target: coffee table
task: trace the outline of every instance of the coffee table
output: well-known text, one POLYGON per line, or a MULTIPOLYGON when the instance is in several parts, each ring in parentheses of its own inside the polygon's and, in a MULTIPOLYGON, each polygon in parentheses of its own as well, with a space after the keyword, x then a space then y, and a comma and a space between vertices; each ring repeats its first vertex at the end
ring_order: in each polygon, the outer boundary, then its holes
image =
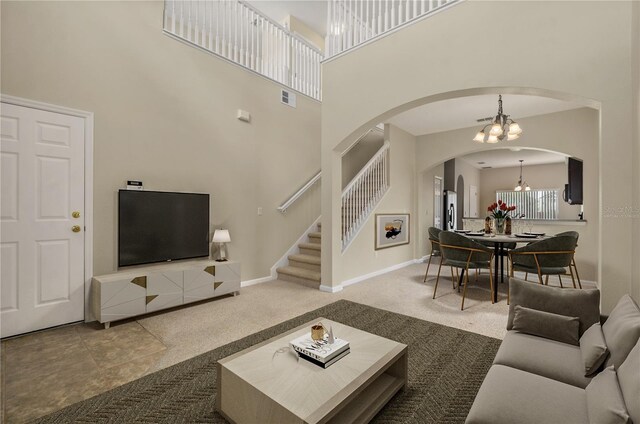
POLYGON ((218 361, 217 366, 217 387, 216 410, 232 423, 365 423, 371 420, 393 396, 405 386, 407 381, 407 346, 324 318, 320 317, 299 327, 218 361), (335 336, 349 341, 351 352, 326 369, 299 358, 288 347, 289 341, 310 331, 311 325, 321 321, 326 328, 332 327, 335 336))

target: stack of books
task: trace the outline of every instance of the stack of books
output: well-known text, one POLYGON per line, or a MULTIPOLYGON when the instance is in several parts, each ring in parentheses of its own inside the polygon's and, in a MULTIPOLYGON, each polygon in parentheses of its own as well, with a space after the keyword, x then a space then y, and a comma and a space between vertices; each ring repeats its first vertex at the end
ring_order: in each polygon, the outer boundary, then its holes
POLYGON ((322 340, 316 341, 306 334, 290 341, 291 347, 295 350, 299 357, 321 367, 326 368, 345 356, 350 352, 349 342, 343 339, 335 338, 331 345, 326 337, 322 340))

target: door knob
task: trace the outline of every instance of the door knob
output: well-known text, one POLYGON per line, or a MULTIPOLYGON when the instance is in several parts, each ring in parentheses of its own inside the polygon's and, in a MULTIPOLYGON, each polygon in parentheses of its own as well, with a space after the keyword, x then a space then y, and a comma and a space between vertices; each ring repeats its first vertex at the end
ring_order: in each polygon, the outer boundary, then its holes
POLYGON ((76 233, 81 231, 81 230, 80 226, 76 225, 75 224, 72 228, 72 231, 76 233))
POLYGON ((79 211, 76 211, 72 212, 72 217, 74 218, 78 218, 80 217, 80 213, 79 211))

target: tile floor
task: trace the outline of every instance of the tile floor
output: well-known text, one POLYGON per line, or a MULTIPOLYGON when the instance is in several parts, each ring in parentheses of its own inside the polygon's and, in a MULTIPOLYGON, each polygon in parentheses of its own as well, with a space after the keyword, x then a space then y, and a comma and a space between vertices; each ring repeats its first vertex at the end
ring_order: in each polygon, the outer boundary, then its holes
POLYGON ((221 298, 112 324, 108 331, 96 323, 71 325, 3 341, 1 347, 2 362, 1 380, 3 422, 16 423, 26 422, 215 348, 339 299, 345 299, 498 338, 504 337, 508 309, 503 284, 498 304, 491 304, 487 276, 480 276, 479 282, 469 285, 464 311, 460 311, 461 294, 452 289, 450 278, 440 280, 437 299, 432 299, 436 268, 432 265, 427 283, 423 283, 425 264, 416 264, 347 287, 342 292, 331 294, 284 281, 275 281, 244 288, 239 296, 221 298))

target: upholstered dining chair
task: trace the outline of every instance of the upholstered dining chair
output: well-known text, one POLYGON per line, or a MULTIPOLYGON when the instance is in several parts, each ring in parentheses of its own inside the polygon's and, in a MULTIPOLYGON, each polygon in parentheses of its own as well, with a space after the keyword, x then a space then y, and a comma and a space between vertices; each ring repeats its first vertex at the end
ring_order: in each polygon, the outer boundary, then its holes
POLYGON ((442 231, 439 236, 440 246, 442 256, 435 285, 433 298, 435 299, 440 273, 442 265, 464 270, 463 291, 461 309, 464 310, 464 304, 469 277, 469 269, 488 269, 490 276, 491 301, 493 304, 493 291, 494 291, 492 270, 493 250, 462 235, 448 231, 442 231))
MULTIPOLYGON (((575 237, 576 241, 576 249, 577 247, 577 243, 579 239, 579 233, 576 231, 565 231, 567 232, 562 232, 555 235, 558 236, 571 236, 575 237)), ((571 265, 575 274, 575 279, 577 280, 578 286, 581 290, 582 288, 581 282, 575 261, 575 256, 572 260, 572 264, 571 265)))
POLYGON ((534 242, 522 247, 511 250, 509 254, 511 265, 510 277, 514 277, 514 271, 519 271, 538 275, 539 283, 548 285, 549 275, 558 275, 560 286, 563 287, 562 282, 561 275, 566 275, 567 267, 575 288, 576 287, 574 275, 571 265, 575 251, 577 241, 574 236, 566 235, 562 236, 556 236, 534 242), (547 277, 544 283, 543 276, 547 277))
MULTIPOLYGON (((428 277, 428 273, 431 262, 432 257, 435 256, 441 255, 439 239, 439 235, 442 230, 436 227, 429 227, 428 230, 429 241, 432 247, 428 262, 427 267, 423 281, 426 282, 428 277)), ((453 268, 451 268, 452 274, 453 287, 455 288, 455 280, 458 275, 454 276, 453 272, 453 268)))
POLYGON ((431 245, 431 253, 430 253, 426 270, 423 282, 427 282, 428 273, 431 262, 433 256, 440 255, 439 235, 442 230, 438 228, 434 227, 428 227, 428 238, 431 245))

